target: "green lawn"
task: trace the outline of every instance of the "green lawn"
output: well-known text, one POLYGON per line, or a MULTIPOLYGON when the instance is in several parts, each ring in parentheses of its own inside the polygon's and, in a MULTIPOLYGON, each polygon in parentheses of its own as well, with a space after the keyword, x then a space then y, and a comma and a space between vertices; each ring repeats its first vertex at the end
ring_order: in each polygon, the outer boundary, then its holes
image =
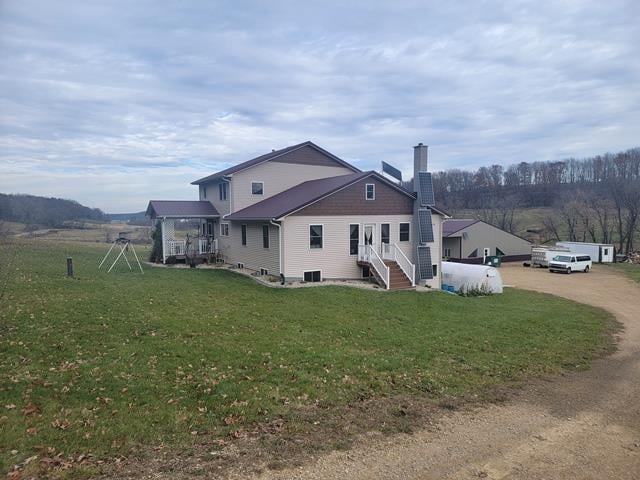
MULTIPOLYGON (((509 289, 504 295, 471 299, 442 293, 384 292, 332 286, 286 290, 263 287, 247 278, 223 270, 146 268, 144 276, 121 267, 110 274, 96 269, 106 246, 42 243, 21 245, 9 270, 0 315, 0 466, 5 470, 33 455, 93 453, 95 459, 138 454, 164 443, 174 452, 281 418, 289 431, 306 432, 314 411, 325 416, 359 400, 403 395, 436 403, 444 398, 486 396, 493 387, 532 375, 554 374, 568 368, 584 368, 589 359, 610 347, 611 321, 606 312, 550 296, 509 289), (78 279, 65 278, 65 255, 72 254, 78 279)), ((0 244, 1 283, 12 248, 0 244)))
POLYGON ((615 268, 623 272, 626 276, 635 281, 640 283, 640 265, 636 264, 624 263, 617 263, 611 265, 615 268))

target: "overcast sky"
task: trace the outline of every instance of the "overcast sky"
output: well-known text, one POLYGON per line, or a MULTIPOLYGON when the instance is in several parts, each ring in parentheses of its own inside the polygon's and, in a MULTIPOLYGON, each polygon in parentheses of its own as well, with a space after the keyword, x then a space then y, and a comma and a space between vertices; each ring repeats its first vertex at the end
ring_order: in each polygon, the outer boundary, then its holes
POLYGON ((640 146, 640 1, 558 1, 361 1, 283 2, 89 1, 52 1, 0 0, 0 192, 17 192, 71 198, 109 212, 141 211, 149 199, 195 199, 198 191, 188 182, 267 151, 310 140, 363 169, 378 169, 382 159, 410 173, 413 145, 423 142, 429 145, 431 170, 584 156, 640 146))

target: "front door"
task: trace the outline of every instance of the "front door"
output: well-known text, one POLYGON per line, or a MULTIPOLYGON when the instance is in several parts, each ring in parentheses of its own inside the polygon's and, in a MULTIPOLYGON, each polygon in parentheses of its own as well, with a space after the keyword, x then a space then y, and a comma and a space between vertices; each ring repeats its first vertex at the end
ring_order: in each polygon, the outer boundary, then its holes
POLYGON ((365 224, 364 227, 364 244, 367 245, 371 245, 375 247, 376 246, 375 239, 375 225, 371 224, 365 224))

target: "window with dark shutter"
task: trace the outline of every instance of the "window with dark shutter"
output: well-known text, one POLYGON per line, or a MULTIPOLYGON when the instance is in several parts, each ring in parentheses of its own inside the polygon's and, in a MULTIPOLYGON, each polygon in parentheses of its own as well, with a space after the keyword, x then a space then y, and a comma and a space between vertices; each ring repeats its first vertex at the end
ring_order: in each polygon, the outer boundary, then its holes
POLYGON ((400 230, 399 239, 401 242, 410 240, 410 223, 400 223, 400 230))
POLYGON ((387 244, 391 243, 390 242, 390 224, 383 224, 385 223, 381 224, 381 242, 387 244))
POLYGON ((359 235, 359 224, 350 224, 349 228, 350 230, 349 243, 350 241, 350 255, 358 255, 359 235))

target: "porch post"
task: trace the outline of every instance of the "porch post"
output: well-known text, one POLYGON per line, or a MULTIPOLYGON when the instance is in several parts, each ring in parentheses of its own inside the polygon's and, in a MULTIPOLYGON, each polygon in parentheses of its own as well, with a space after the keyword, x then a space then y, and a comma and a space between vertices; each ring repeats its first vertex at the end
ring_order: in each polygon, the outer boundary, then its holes
POLYGON ((166 246, 165 233, 165 219, 164 216, 161 222, 161 226, 162 246, 162 251, 163 265, 165 262, 166 258, 166 254, 165 250, 166 246))

